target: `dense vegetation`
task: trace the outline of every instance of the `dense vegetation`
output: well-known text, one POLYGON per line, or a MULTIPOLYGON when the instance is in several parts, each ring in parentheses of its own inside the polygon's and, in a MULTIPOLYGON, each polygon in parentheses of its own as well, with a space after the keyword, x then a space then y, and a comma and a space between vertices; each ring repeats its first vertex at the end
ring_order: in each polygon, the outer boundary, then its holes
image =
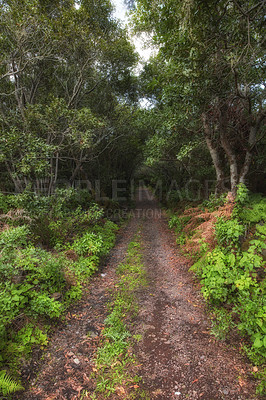
MULTIPOLYGON (((0 345, 1 356, 0 361, 1 367, 8 368, 11 374, 16 376, 17 372, 26 370, 32 351, 47 344, 49 330, 60 317, 64 317, 66 311, 73 302, 81 298, 86 283, 91 275, 97 270, 100 260, 107 255, 115 240, 115 233, 118 227, 115 223, 105 219, 103 209, 91 201, 87 191, 79 192, 72 189, 57 191, 55 196, 49 197, 35 197, 31 202, 28 196, 22 195, 1 197, 0 210, 10 210, 5 216, 6 224, 0 234, 0 249, 1 253, 0 264, 0 345), (18 202, 23 209, 23 213, 18 212, 22 208, 17 208, 18 202)), ((2 375, 0 382, 0 388, 4 395, 13 391, 10 381, 10 375, 2 375)), ((17 382, 17 388, 21 387, 17 382)))
POLYGON ((264 70, 265 64, 264 33, 264 1, 212 0, 204 1, 148 0, 138 0, 135 15, 136 29, 148 31, 159 48, 158 55, 147 64, 142 75, 142 90, 154 106, 151 115, 151 134, 147 142, 146 153, 148 164, 157 170, 156 177, 161 177, 171 188, 171 179, 176 179, 179 187, 185 186, 189 179, 193 180, 195 189, 204 192, 204 182, 209 181, 209 188, 219 193, 224 191, 228 188, 235 192, 238 183, 252 182, 253 190, 263 190, 263 144, 265 144, 265 83, 264 70))
MULTIPOLYGON (((265 270, 262 262, 265 251, 265 201, 263 197, 265 161, 263 150, 265 143, 265 83, 263 74, 265 63, 264 0, 258 0, 192 0, 124 0, 132 14, 132 23, 136 32, 147 32, 151 44, 157 46, 157 54, 137 73, 138 57, 127 31, 112 15, 113 6, 109 0, 1 0, 0 6, 0 274, 0 390, 5 396, 21 387, 18 377, 34 349, 46 346, 50 324, 62 317, 72 302, 80 298, 87 279, 96 271, 100 261, 114 244, 117 225, 107 218, 107 210, 121 208, 117 194, 127 197, 134 187, 133 179, 142 179, 156 188, 164 205, 175 210, 180 200, 183 209, 187 201, 196 201, 198 215, 214 213, 215 237, 212 242, 200 242, 195 254, 192 246, 189 253, 195 260, 194 270, 201 281, 204 297, 216 307, 217 319, 223 322, 218 331, 235 327, 246 337, 245 350, 255 364, 263 364, 266 355, 265 270), (230 200, 233 206, 222 215, 230 200), (232 197, 225 197, 229 190, 232 197)), ((186 247, 200 224, 194 225, 189 238, 186 229, 193 217, 186 213, 173 215, 169 223, 178 233, 177 244, 186 247)))
MULTIPOLYGON (((266 353, 266 308, 265 285, 265 265, 266 233, 265 227, 266 207, 265 196, 250 194, 244 185, 239 186, 235 203, 230 205, 228 198, 223 197, 202 202, 198 207, 185 210, 180 209, 170 213, 169 227, 174 229, 177 236, 176 240, 185 254, 195 259, 191 271, 195 272, 200 281, 203 295, 210 305, 212 314, 214 315, 213 334, 220 339, 225 340, 236 332, 245 339, 241 344, 241 348, 255 365, 265 365, 266 353), (209 227, 214 228, 211 234, 206 233, 209 227)), ((266 386, 265 369, 261 368, 260 373, 255 367, 256 375, 262 379, 257 391, 264 393, 266 386)))

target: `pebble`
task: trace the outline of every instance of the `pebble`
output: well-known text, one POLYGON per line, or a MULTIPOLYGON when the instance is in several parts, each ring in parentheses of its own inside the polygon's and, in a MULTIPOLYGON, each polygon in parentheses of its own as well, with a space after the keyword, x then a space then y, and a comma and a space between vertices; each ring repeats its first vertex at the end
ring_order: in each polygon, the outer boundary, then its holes
POLYGON ((180 396, 181 394, 181 392, 175 392, 175 395, 180 396))
POLYGON ((80 360, 77 358, 76 358, 72 361, 77 365, 81 364, 80 363, 80 360))

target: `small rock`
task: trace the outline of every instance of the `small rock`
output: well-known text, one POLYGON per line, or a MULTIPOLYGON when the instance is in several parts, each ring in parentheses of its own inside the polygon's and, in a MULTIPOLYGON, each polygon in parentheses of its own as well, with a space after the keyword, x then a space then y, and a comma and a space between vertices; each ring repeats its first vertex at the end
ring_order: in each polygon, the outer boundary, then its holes
POLYGON ((81 364, 80 363, 80 360, 77 358, 76 358, 72 361, 77 365, 81 364))
POLYGON ((181 392, 177 392, 179 391, 175 392, 176 397, 177 396, 180 396, 181 394, 181 392))
POLYGON ((223 392, 226 396, 227 395, 229 394, 229 390, 228 389, 224 389, 223 392))
POLYGON ((102 273, 101 276, 104 277, 107 275, 104 273, 102 273))

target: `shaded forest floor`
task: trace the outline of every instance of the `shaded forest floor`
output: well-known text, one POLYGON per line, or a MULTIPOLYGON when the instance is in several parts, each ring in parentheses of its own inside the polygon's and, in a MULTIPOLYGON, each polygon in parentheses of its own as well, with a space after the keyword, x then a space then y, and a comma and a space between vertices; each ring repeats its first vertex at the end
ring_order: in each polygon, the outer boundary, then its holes
MULTIPOLYGON (((156 400, 189 399, 217 400, 221 399, 232 400, 257 399, 255 392, 255 383, 252 373, 252 367, 245 357, 241 356, 237 347, 239 342, 232 337, 230 343, 217 341, 210 333, 211 323, 197 283, 189 271, 189 260, 179 254, 173 233, 169 230, 165 218, 147 191, 140 189, 135 212, 127 226, 119 233, 116 245, 97 276, 93 278, 83 298, 69 313, 66 321, 57 327, 47 350, 41 360, 33 360, 31 371, 24 371, 25 377, 31 382, 27 391, 13 396, 17 400, 68 400, 89 399, 95 391, 95 380, 90 377, 95 368, 94 358, 101 341, 101 334, 108 311, 107 304, 117 282, 116 267, 125 259, 127 247, 137 231, 140 231, 144 264, 147 271, 148 285, 138 290, 137 296, 139 305, 138 315, 134 320, 134 333, 142 335, 142 339, 135 345, 134 352, 139 363, 139 374, 142 378, 140 385, 147 394, 147 398, 156 400)), ((125 396, 121 390, 109 397, 115 399, 124 399, 125 396)), ((94 399, 104 399, 101 394, 96 393, 94 399)))

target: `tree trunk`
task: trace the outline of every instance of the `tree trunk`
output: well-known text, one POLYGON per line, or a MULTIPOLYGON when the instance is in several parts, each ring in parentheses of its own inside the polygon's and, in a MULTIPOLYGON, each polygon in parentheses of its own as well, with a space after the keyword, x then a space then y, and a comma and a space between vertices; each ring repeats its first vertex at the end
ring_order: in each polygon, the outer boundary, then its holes
POLYGON ((238 181, 238 169, 236 155, 233 150, 230 144, 225 135, 226 134, 222 134, 221 137, 221 144, 227 156, 230 168, 230 176, 231 190, 234 196, 236 194, 238 181))
POLYGON ((247 151, 246 152, 244 163, 241 170, 239 178, 239 182, 242 183, 246 183, 246 177, 249 171, 252 159, 253 154, 252 153, 253 146, 255 145, 256 141, 256 127, 254 126, 253 125, 250 129, 249 140, 249 144, 248 142, 249 147, 247 151))
POLYGON ((76 160, 76 166, 70 178, 70 184, 72 185, 74 181, 82 166, 83 162, 85 162, 87 160, 87 156, 86 154, 83 158, 83 152, 82 150, 80 157, 80 159, 78 160, 76 160))
POLYGON ((227 105, 223 105, 220 109, 219 124, 221 144, 222 148, 223 148, 228 159, 229 164, 230 168, 230 176, 231 190, 234 196, 236 194, 238 181, 238 171, 237 160, 236 155, 227 137, 228 131, 228 124, 227 115, 228 109, 227 105))
POLYGON ((222 168, 222 164, 219 153, 216 146, 214 146, 212 138, 212 131, 210 126, 208 122, 206 113, 202 113, 202 119, 204 130, 204 135, 207 146, 210 153, 215 170, 216 174, 216 182, 215 195, 217 196, 222 193, 225 189, 224 184, 224 178, 225 180, 224 172, 222 168))
POLYGON ((13 173, 12 172, 12 171, 7 161, 6 160, 5 164, 10 177, 14 185, 15 189, 16 192, 18 193, 22 193, 23 189, 21 185, 21 181, 20 180, 15 178, 13 173))
POLYGON ((253 149, 256 143, 256 140, 257 134, 260 128, 261 123, 262 123, 266 116, 265 112, 258 115, 258 116, 255 124, 250 127, 249 137, 248 142, 248 148, 246 152, 244 163, 241 170, 239 178, 239 183, 246 183, 246 177, 249 171, 253 155, 253 149))

